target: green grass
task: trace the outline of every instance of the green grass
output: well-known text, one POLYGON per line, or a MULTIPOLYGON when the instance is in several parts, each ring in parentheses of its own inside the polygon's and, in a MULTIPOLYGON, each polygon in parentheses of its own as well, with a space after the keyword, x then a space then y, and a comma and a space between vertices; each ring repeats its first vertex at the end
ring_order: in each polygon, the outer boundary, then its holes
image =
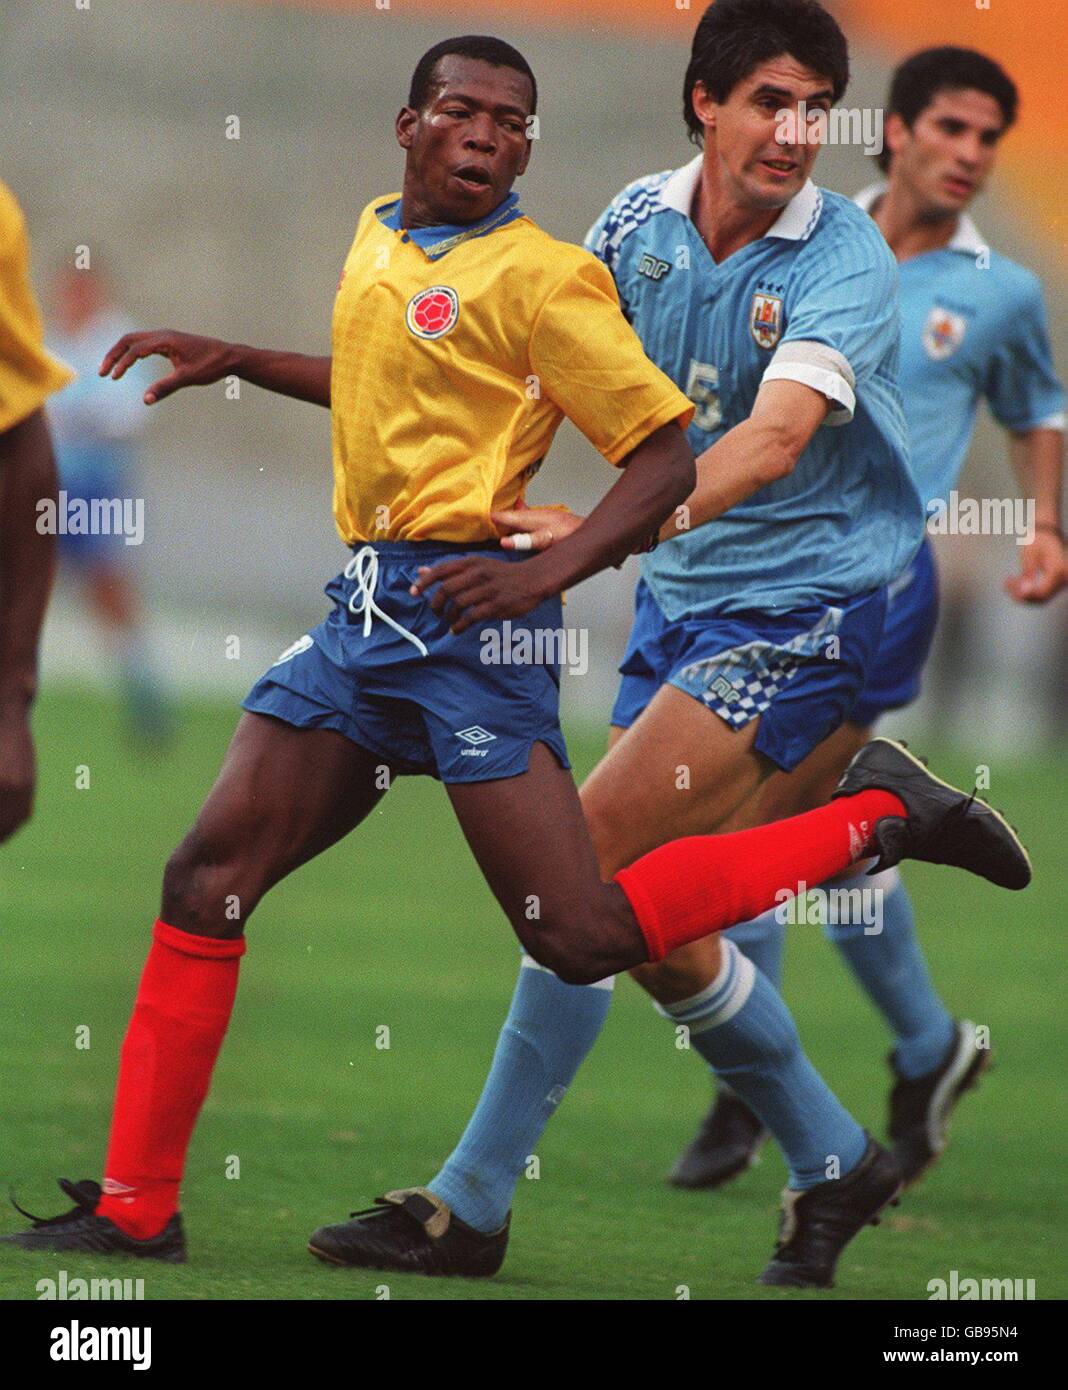
MULTIPOLYGON (((492 1282, 440 1282, 329 1269, 305 1254, 307 1233, 389 1188, 427 1181, 461 1130, 478 1093, 514 983, 517 950, 455 827, 442 789, 424 778, 401 784, 357 834, 275 890, 255 914, 233 1025, 190 1153, 183 1202, 192 1260, 177 1268, 0 1252, 0 1297, 32 1299, 40 1277, 143 1276, 147 1298, 373 1298, 383 1282, 395 1299, 672 1298, 683 1283, 695 1298, 925 1298, 928 1279, 949 1276, 1035 1278, 1040 1299, 1068 1295, 1059 1246, 1065 1218, 1062 1065, 1064 1037, 1063 838, 1068 757, 994 769, 993 801, 1012 810, 1039 868, 1026 896, 1003 894, 961 874, 913 866, 908 871, 931 960, 951 1006, 990 1026, 997 1064, 959 1113, 951 1155, 878 1231, 865 1231, 844 1255, 834 1295, 786 1294, 753 1284, 771 1246, 783 1161, 769 1147, 759 1167, 720 1195, 687 1195, 668 1188, 661 1177, 703 1111, 711 1091, 698 1058, 675 1049, 673 1036, 628 980, 621 985, 604 1034, 539 1147, 540 1179, 519 1182, 508 1263, 492 1282), (375 1048, 377 1026, 391 1029, 390 1050, 375 1048), (229 1155, 240 1158, 240 1179, 225 1177, 229 1155)), ((231 705, 188 705, 180 744, 165 759, 141 759, 126 747, 115 707, 94 696, 53 690, 37 711, 41 774, 36 821, 0 852, 0 919, 4 988, 0 1046, 4 1098, 0 1174, 32 1210, 60 1210, 54 1176, 99 1176, 119 1047, 158 902, 159 870, 211 783, 236 718, 231 705), (91 788, 75 789, 77 766, 89 766, 91 788), (75 1047, 78 1026, 90 1027, 89 1050, 75 1047)), ((815 927, 795 927, 788 947, 787 992, 812 1057, 861 1121, 881 1133, 886 1086, 884 1029, 815 927)), ((572 747, 580 773, 597 757, 600 739, 575 737, 572 747)), ((969 766, 954 756, 940 760, 949 775, 967 779, 969 766)), ((4 1231, 21 1224, 15 1213, 0 1216, 4 1231)))

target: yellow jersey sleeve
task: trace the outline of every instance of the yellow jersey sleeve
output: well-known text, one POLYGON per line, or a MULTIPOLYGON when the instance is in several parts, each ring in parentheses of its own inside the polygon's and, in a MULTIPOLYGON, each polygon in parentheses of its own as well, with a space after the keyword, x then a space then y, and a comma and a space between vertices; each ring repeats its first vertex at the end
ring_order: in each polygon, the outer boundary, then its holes
POLYGON ((531 365, 543 391, 611 464, 618 464, 652 432, 675 419, 685 429, 693 418, 695 407, 673 382, 647 358, 638 337, 622 313, 614 282, 607 268, 592 256, 584 256, 568 276, 553 288, 542 305, 532 329, 529 352, 531 365))
POLYGON ((29 248, 24 217, 16 199, 7 187, 0 182, 0 432, 7 431, 38 409, 49 396, 73 379, 73 373, 44 349, 41 315, 29 280, 29 248))

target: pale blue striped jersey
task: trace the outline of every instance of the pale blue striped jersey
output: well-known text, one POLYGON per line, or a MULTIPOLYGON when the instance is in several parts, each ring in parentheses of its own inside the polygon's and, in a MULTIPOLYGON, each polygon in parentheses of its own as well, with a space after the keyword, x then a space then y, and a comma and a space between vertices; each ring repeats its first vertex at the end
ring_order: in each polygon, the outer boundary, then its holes
POLYGON ((669 619, 713 605, 721 611, 783 612, 815 603, 834 604, 886 584, 903 570, 922 540, 923 509, 909 470, 906 428, 897 381, 900 328, 896 264, 877 227, 852 201, 807 183, 783 211, 768 233, 716 264, 689 215, 702 166, 700 156, 684 168, 643 178, 622 191, 592 228, 585 243, 612 271, 625 311, 650 357, 698 406, 688 439, 698 454, 750 415, 762 380, 777 377, 799 380, 826 394, 836 405, 788 477, 762 488, 723 517, 680 534, 643 559, 643 576, 669 619))
MULTIPOLYGON (((910 258, 899 266, 902 325, 900 382, 909 431, 913 473, 924 503, 948 500, 962 469, 973 434, 979 403, 985 397, 996 420, 1007 429, 1018 432, 1034 428, 1064 429, 1064 392, 1053 365, 1041 283, 1033 273, 987 247, 971 219, 964 216, 952 241, 944 248, 910 258)), ((877 185, 856 196, 858 207, 871 209, 885 185, 877 185)))

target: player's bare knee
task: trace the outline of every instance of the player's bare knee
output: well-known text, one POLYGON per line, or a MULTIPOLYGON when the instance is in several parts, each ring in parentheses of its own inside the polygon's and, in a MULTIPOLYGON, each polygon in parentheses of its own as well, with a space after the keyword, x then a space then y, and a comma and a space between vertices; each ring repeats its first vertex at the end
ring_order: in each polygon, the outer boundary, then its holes
POLYGON ((573 932, 542 921, 536 931, 524 932, 522 936, 524 949, 538 964, 551 971, 564 983, 578 985, 595 983, 607 974, 603 964, 603 958, 589 948, 588 944, 576 938, 573 932))
POLYGON ((647 993, 662 1003, 680 1001, 700 993, 711 982, 707 971, 700 969, 696 962, 679 952, 679 959, 670 956, 660 961, 634 966, 630 972, 631 976, 647 993))
POLYGON ((171 854, 164 872, 160 916, 167 924, 196 935, 224 938, 240 936, 245 921, 259 895, 247 890, 243 892, 233 865, 223 857, 200 830, 194 828, 171 854))

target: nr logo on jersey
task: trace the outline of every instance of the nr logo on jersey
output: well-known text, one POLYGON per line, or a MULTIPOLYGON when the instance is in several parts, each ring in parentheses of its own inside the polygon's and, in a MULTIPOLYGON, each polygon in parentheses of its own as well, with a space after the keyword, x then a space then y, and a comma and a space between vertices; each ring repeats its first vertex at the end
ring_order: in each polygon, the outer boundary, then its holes
POLYGON ((750 329, 752 337, 761 348, 770 350, 775 347, 780 338, 782 329, 782 299, 778 296, 758 292, 753 295, 750 314, 750 329))
POLYGON ((937 361, 945 360, 954 354, 963 342, 967 325, 964 317, 936 305, 929 314, 924 326, 922 338, 924 348, 930 358, 937 361))
POLYGON ((421 339, 434 340, 443 337, 455 327, 459 314, 459 303, 457 294, 453 289, 441 285, 431 287, 416 294, 407 304, 406 321, 409 331, 421 339))
POLYGON ((638 267, 638 273, 649 278, 655 282, 659 282, 671 269, 670 263, 662 260, 646 252, 641 258, 638 267))

